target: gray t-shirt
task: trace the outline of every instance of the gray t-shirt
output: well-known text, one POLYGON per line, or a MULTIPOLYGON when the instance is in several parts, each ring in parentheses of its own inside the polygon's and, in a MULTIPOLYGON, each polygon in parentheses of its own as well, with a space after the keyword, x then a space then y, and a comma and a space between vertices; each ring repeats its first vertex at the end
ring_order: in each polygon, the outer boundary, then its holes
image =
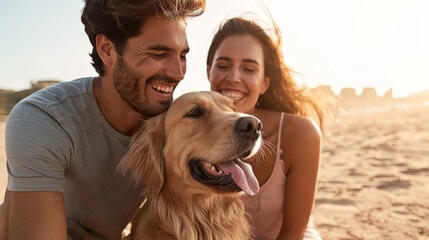
POLYGON ((116 131, 107 121, 99 108, 93 92, 93 78, 83 78, 68 82, 62 82, 37 92, 23 100, 15 106, 8 118, 6 129, 6 147, 8 178, 8 189, 12 191, 52 191, 63 192, 64 196, 68 226, 75 224, 81 225, 85 229, 96 239, 118 239, 122 231, 141 202, 142 198, 142 189, 138 189, 125 177, 116 172, 117 164, 128 148, 131 138, 116 131))

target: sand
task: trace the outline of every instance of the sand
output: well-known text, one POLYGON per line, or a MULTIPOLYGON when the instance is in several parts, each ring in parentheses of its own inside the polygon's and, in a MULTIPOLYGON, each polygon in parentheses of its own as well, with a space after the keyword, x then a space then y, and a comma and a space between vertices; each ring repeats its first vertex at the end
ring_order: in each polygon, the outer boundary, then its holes
MULTIPOLYGON (((352 112, 338 117, 336 122, 331 128, 333 137, 324 142, 317 194, 313 215, 316 226, 325 240, 358 239, 393 239, 397 240, 410 239, 429 239, 429 106, 420 106, 409 107, 386 110, 352 112)), ((4 190, 7 184, 7 176, 5 166, 4 138, 5 118, 0 118, 0 200, 3 199, 4 190)))
POLYGON ((323 145, 322 159, 316 201, 313 215, 316 226, 324 239, 399 239, 429 239, 429 106, 422 105, 406 108, 395 108, 388 110, 372 112, 351 112, 344 116, 338 117, 337 121, 332 130, 334 136, 323 145))

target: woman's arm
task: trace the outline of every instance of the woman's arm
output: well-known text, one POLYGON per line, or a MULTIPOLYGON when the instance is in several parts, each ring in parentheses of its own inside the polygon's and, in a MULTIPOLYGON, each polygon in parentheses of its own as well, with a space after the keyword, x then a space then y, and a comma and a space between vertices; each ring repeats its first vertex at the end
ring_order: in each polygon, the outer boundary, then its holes
POLYGON ((320 158, 321 146, 321 133, 317 125, 309 119, 304 117, 293 115, 285 115, 285 120, 283 124, 282 135, 282 141, 281 146, 283 151, 282 158, 286 162, 287 178, 284 207, 284 215, 283 224, 278 239, 293 239, 295 240, 302 239, 312 210, 315 195, 320 158))

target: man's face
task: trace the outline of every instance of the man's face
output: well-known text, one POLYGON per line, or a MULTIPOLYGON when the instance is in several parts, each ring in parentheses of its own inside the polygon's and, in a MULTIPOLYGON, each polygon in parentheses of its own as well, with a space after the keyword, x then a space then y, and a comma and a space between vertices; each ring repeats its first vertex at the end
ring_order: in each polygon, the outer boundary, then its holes
POLYGON ((154 17, 149 19, 144 23, 138 36, 129 39, 122 50, 122 54, 118 55, 113 72, 113 79, 115 87, 122 99, 136 111, 146 117, 150 117, 155 116, 167 110, 171 103, 174 90, 179 82, 183 79, 186 69, 186 55, 189 50, 186 33, 186 25, 184 20, 173 21, 154 17))

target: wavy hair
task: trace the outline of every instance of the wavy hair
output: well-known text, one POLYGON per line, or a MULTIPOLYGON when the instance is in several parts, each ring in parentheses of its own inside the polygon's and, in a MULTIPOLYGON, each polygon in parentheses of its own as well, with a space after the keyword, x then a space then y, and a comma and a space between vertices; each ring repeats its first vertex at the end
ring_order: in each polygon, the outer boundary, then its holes
POLYGON ((264 94, 259 96, 257 108, 279 111, 306 116, 310 116, 315 112, 319 121, 319 125, 322 129, 323 117, 325 110, 318 101, 316 95, 311 95, 308 89, 299 87, 296 83, 292 75, 294 72, 284 63, 281 45, 281 33, 277 25, 273 22, 272 36, 255 21, 245 19, 242 17, 234 17, 222 23, 214 36, 208 51, 207 60, 207 68, 212 66, 215 53, 225 38, 234 35, 250 35, 257 39, 262 44, 263 48, 265 76, 270 78, 270 86, 264 94))

